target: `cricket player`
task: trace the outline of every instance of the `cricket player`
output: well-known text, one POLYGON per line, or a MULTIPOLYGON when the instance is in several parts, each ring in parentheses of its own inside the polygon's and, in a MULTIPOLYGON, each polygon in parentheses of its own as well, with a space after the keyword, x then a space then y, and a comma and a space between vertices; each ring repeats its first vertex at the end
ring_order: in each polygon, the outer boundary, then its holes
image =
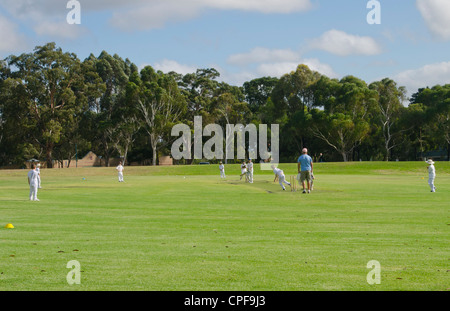
POLYGON ((247 165, 247 171, 248 181, 249 183, 253 183, 253 163, 251 159, 249 159, 247 165))
POLYGON ((219 167, 220 173, 220 177, 222 178, 226 178, 224 165, 223 164, 221 161, 219 167))
POLYGON ((436 191, 436 186, 435 188, 434 181, 436 176, 434 164, 434 161, 432 161, 432 158, 425 162, 428 164, 428 170, 429 176, 428 183, 430 187, 432 193, 436 191))
POLYGON ((313 163, 312 158, 308 155, 308 151, 306 147, 302 149, 302 154, 298 159, 298 172, 300 175, 300 180, 302 184, 303 189, 303 193, 306 193, 306 189, 305 182, 306 180, 307 186, 307 192, 310 193, 311 189, 312 174, 313 168, 313 163))
POLYGON ((118 178, 119 182, 123 182, 124 181, 123 178, 123 172, 124 168, 122 164, 122 161, 120 161, 118 167, 117 165, 116 169, 118 172, 118 178))
POLYGON ((41 189, 42 188, 41 185, 40 170, 40 166, 42 166, 38 163, 36 166, 36 170, 38 174, 38 189, 41 189))
POLYGON ((243 163, 241 165, 241 171, 240 180, 242 180, 242 177, 245 176, 246 176, 246 182, 247 180, 247 166, 244 160, 243 163))
POLYGON ((274 182, 277 178, 278 176, 279 183, 284 191, 285 190, 286 190, 283 184, 284 183, 290 186, 291 186, 291 184, 285 180, 285 176, 283 171, 282 170, 275 167, 275 165, 272 165, 271 168, 272 168, 275 175, 274 182))
POLYGON ((30 187, 30 193, 29 197, 30 201, 39 201, 38 197, 37 199, 38 187, 38 173, 36 170, 36 166, 33 162, 33 164, 31 164, 31 169, 28 173, 28 183, 30 187))

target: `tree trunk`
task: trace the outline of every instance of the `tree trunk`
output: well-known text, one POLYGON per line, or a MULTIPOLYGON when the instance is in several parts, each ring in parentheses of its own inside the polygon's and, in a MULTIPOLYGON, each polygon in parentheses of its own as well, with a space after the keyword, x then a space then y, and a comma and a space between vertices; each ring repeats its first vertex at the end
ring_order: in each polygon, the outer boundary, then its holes
POLYGON ((127 143, 124 149, 124 155, 123 162, 123 166, 125 166, 127 162, 127 159, 128 147, 129 149, 128 145, 127 143))
POLYGON ((156 166, 157 160, 157 150, 156 143, 152 148, 153 152, 153 156, 152 163, 153 166, 156 166))
POLYGON ((450 161, 450 143, 448 143, 447 150, 447 161, 450 161))
POLYGON ((52 154, 53 146, 51 143, 47 143, 46 148, 46 156, 47 168, 53 168, 52 154))

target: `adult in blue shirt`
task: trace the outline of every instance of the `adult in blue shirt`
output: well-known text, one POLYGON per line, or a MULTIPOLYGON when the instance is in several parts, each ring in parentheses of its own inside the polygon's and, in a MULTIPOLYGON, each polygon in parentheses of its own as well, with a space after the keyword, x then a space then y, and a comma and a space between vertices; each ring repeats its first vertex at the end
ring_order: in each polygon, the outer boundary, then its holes
POLYGON ((302 154, 298 159, 298 172, 300 175, 300 181, 302 184, 303 189, 303 193, 306 193, 305 180, 307 183, 307 192, 310 193, 311 189, 312 174, 313 168, 313 162, 312 158, 308 155, 308 151, 307 148, 303 148, 302 153, 302 154))

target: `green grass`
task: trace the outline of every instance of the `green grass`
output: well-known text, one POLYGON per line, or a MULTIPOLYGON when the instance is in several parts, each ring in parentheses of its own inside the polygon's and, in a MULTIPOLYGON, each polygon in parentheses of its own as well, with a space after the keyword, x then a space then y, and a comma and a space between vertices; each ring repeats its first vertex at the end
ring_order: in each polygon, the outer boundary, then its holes
MULTIPOLYGON (((425 290, 436 291, 449 290, 449 235, 450 163, 437 162, 436 193, 430 193, 427 183, 426 164, 416 162, 355 162, 351 163, 320 163, 315 166, 315 190, 310 194, 283 192, 271 172, 255 170, 255 184, 245 184, 239 180, 239 165, 226 165, 227 181, 220 180, 217 165, 158 167, 125 167, 125 183, 117 183, 115 168, 90 168, 42 170, 43 189, 38 192, 40 202, 29 202, 25 170, 0 171, 0 291, 55 290, 165 290, 249 291, 260 290, 288 291, 309 290, 399 290, 406 291, 425 290), (70 270, 66 266, 71 259, 81 263, 81 285, 67 285, 66 276, 70 270), (366 266, 371 259, 381 263, 381 285, 369 285, 365 279, 370 270, 366 266), (3 229, 7 223, 13 223, 16 229, 3 229)), ((281 168, 289 175, 295 174, 296 164, 282 164, 281 168)))

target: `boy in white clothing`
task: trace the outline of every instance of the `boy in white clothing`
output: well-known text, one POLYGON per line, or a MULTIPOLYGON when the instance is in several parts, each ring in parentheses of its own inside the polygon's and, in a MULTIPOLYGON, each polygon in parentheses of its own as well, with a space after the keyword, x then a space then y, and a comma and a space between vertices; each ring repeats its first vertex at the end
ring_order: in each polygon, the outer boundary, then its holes
POLYGON ((30 193, 29 197, 30 201, 39 201, 38 197, 37 199, 38 185, 38 171, 37 173, 35 164, 31 164, 31 169, 28 173, 28 183, 30 187, 30 193))
POLYGON ((427 169, 428 169, 429 176, 428 183, 430 187, 432 193, 436 191, 436 187, 434 185, 434 181, 436 176, 434 164, 434 160, 433 162, 430 158, 429 160, 425 162, 429 165, 427 169))
POLYGON ((119 164, 116 168, 118 172, 118 178, 119 182, 123 182, 124 181, 123 178, 123 173, 124 167, 122 166, 122 162, 119 162, 119 164))
POLYGON ((285 188, 283 184, 284 183, 290 186, 291 184, 285 180, 285 176, 283 171, 282 170, 275 167, 275 165, 272 165, 271 168, 272 168, 275 175, 275 177, 274 182, 277 177, 278 177, 279 183, 284 191, 285 189, 285 188))
POLYGON ((36 170, 38 174, 38 189, 41 189, 42 188, 41 185, 40 170, 40 166, 42 166, 38 163, 36 166, 36 170))
POLYGON ((222 178, 226 178, 224 166, 222 162, 221 161, 219 167, 220 173, 220 177, 222 178))

